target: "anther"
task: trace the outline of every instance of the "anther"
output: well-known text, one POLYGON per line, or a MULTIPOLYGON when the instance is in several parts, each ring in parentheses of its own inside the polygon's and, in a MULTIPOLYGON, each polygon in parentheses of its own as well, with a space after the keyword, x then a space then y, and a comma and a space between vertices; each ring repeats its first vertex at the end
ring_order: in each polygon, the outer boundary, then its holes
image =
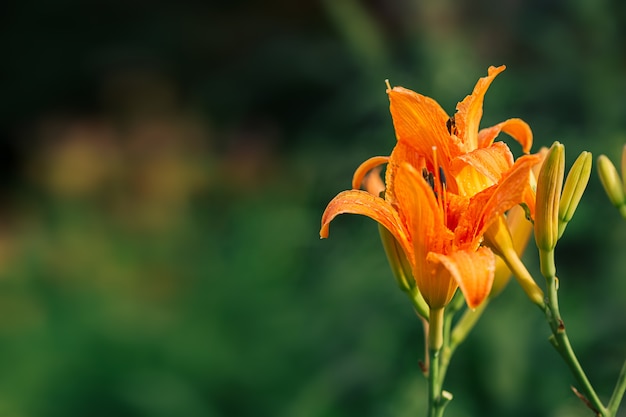
POLYGON ((456 126, 455 119, 454 115, 447 120, 446 125, 449 134, 452 134, 456 135, 457 131, 456 126))

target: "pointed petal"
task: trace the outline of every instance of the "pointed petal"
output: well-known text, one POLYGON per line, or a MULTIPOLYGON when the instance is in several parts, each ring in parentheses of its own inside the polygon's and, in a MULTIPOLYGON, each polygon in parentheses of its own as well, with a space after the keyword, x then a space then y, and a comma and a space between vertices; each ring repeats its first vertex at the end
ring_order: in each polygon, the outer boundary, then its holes
POLYGON ((362 163, 357 169, 353 175, 352 186, 353 189, 360 189, 363 183, 365 176, 374 168, 380 165, 387 163, 390 157, 382 156, 376 156, 370 158, 362 163))
POLYGON ((501 142, 496 142, 492 146, 485 148, 480 148, 468 153, 461 155, 454 160, 451 165, 451 170, 452 176, 456 178, 459 194, 469 196, 474 195, 499 181, 504 173, 508 171, 513 164, 513 156, 505 143, 501 142))
POLYGON ((478 137, 478 148, 489 147, 500 132, 504 132, 521 144, 524 153, 528 153, 532 147, 533 139, 532 131, 527 123, 518 118, 512 118, 491 127, 480 130, 478 137))
POLYGON ((382 197, 385 190, 385 185, 381 177, 382 168, 380 165, 368 172, 362 182, 362 185, 365 191, 375 196, 382 197))
POLYGON ((398 142, 390 155, 385 177, 385 182, 387 186, 385 198, 387 200, 394 204, 396 200, 395 195, 395 177, 401 165, 406 164, 413 166, 416 170, 420 171, 425 165, 424 157, 417 153, 415 149, 403 142, 398 142))
POLYGON ((517 204, 524 203, 532 210, 534 210, 535 193, 532 187, 532 168, 542 159, 541 155, 535 154, 520 157, 497 185, 488 188, 471 198, 468 208, 463 214, 455 231, 455 243, 462 247, 474 247, 478 245, 478 241, 487 228, 495 218, 517 204))
POLYGON ((452 233, 446 228, 443 222, 443 213, 434 197, 434 193, 426 181, 411 165, 403 164, 397 173, 396 180, 398 206, 412 239, 413 265, 413 274, 418 288, 431 308, 441 307, 446 304, 453 293, 455 287, 454 283, 439 279, 434 272, 433 265, 427 261, 427 254, 432 251, 443 252, 448 247, 453 237, 452 233))
POLYGON ((360 190, 350 190, 339 193, 327 206, 322 216, 320 234, 320 238, 327 238, 329 233, 329 226, 331 221, 337 216, 341 214, 357 214, 369 217, 376 221, 386 228, 398 241, 409 256, 411 249, 407 232, 396 210, 387 202, 381 198, 360 190))
POLYGON ((451 137, 446 127, 449 117, 436 101, 413 91, 400 87, 396 87, 388 91, 390 102, 390 109, 398 142, 404 142, 426 158, 430 166, 433 166, 432 153, 432 148, 436 147, 443 163, 439 163, 447 170, 447 161, 453 156, 459 153, 459 144, 456 138, 451 137))
POLYGON ((479 79, 471 95, 467 96, 464 100, 457 105, 457 112, 455 116, 455 121, 458 133, 457 136, 463 140, 464 146, 466 152, 476 149, 478 146, 478 133, 480 121, 482 117, 484 96, 491 83, 496 76, 507 68, 503 65, 498 67, 489 67, 487 76, 479 79))
POLYGON ((358 190, 363 183, 363 179, 368 172, 380 165, 386 164, 389 160, 389 156, 373 156, 359 166, 354 173, 352 177, 352 190, 358 190))
POLYGON ((412 166, 404 163, 400 167, 395 179, 396 195, 398 210, 413 238, 413 245, 419 245, 421 250, 428 247, 427 251, 423 252, 424 258, 428 251, 433 250, 432 245, 440 246, 444 234, 443 210, 439 207, 433 191, 420 173, 412 166))
POLYGON ((442 262, 440 257, 445 257, 445 255, 433 252, 427 253, 426 261, 428 268, 428 274, 423 277, 421 284, 417 283, 420 290, 423 286, 425 292, 422 292, 422 295, 427 304, 434 309, 445 307, 450 301, 454 295, 458 286, 457 282, 451 274, 447 267, 442 262))
POLYGON ((476 308, 482 303, 489 293, 493 284, 495 268, 495 257, 492 251, 486 247, 481 247, 476 251, 469 251, 461 250, 453 252, 448 255, 433 253, 429 254, 430 259, 436 259, 448 272, 458 285, 462 292, 469 308, 476 308))

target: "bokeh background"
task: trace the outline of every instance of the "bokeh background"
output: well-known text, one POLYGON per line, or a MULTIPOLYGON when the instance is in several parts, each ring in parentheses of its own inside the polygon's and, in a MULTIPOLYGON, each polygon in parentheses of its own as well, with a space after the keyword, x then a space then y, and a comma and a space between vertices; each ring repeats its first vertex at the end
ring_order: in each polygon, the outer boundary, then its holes
MULTIPOLYGON (((0 6, 2 70, 0 98, 0 415, 10 417, 124 416, 264 416, 279 417, 424 416, 427 385, 417 366, 424 353, 421 325, 393 281, 372 220, 344 215, 333 223, 330 240, 318 239, 319 219, 326 204, 336 193, 349 187, 353 170, 367 157, 389 153, 395 142, 383 80, 435 97, 450 114, 490 65, 508 65, 487 93, 483 127, 511 117, 523 117, 535 131, 534 151, 557 140, 566 144, 568 168, 580 150, 606 154, 616 162, 626 138, 626 3, 616 0, 508 1, 325 0, 203 3, 139 1, 7 1, 0 6)), ((513 281, 490 308, 454 358, 445 387, 456 396, 446 411, 451 416, 590 416, 568 389, 573 380, 548 341, 548 326, 513 281)), ((562 309, 573 344, 601 396, 607 400, 626 352, 626 225, 608 201, 594 172, 582 204, 557 249, 562 309)), ((531 245, 524 259, 538 277, 536 249, 531 245)))

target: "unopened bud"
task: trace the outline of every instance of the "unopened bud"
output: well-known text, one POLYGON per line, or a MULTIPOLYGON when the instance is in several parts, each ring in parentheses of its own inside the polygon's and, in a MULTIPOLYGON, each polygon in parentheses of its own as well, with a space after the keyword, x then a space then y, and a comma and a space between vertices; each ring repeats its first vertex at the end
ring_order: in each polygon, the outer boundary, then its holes
POLYGON ((411 297, 414 307, 420 315, 426 318, 428 317, 428 307, 422 296, 416 286, 415 280, 413 276, 411 266, 401 246, 393 235, 383 226, 379 224, 379 231, 382 243, 395 279, 399 287, 411 297))
POLYGON ((598 172, 603 186, 612 204, 619 209, 626 204, 624 186, 615 167, 608 157, 601 155, 598 158, 598 172))
POLYGON ((567 224, 572 218, 586 188, 591 173, 592 159, 591 153, 584 151, 577 158, 569 172, 564 185, 559 208, 559 238, 561 237, 567 224))
POLYGON ((379 231, 382 243, 394 276, 400 288, 404 291, 409 292, 411 288, 415 286, 415 281, 412 274, 409 262, 403 250, 393 235, 383 226, 379 224, 379 231))
POLYGON ((622 151, 621 167, 622 179, 623 188, 625 195, 626 193, 626 144, 625 144, 622 151))
POLYGON ((564 146, 558 142, 554 142, 547 155, 538 177, 537 184, 535 230, 535 238, 537 246, 540 250, 547 251, 552 251, 555 247, 559 236, 558 232, 560 199, 563 182, 564 170, 564 146))

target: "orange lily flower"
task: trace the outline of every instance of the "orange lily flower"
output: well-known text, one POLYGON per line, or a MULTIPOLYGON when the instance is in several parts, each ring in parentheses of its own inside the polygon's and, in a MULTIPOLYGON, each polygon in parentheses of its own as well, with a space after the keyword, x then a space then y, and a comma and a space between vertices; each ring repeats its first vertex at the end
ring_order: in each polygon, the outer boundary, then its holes
MULTIPOLYGON (((455 118, 449 118, 434 100, 399 87, 388 90, 391 104, 391 111, 398 141, 390 157, 374 157, 363 163, 355 172, 352 190, 342 192, 329 203, 322 217, 321 238, 328 236, 330 222, 339 214, 348 213, 365 215, 377 221, 395 237, 410 263, 417 286, 431 309, 438 309, 447 305, 457 288, 461 289, 470 308, 476 308, 489 293, 494 278, 495 258, 491 249, 481 246, 483 233, 496 218, 515 205, 525 203, 532 211, 534 207, 534 193, 531 187, 531 169, 541 158, 535 155, 526 155, 514 162, 508 146, 500 142, 493 144, 494 139, 502 130, 517 139, 527 152, 533 142, 529 126, 519 119, 510 119, 490 128, 478 131, 484 94, 492 80, 504 67, 490 68, 488 77, 480 79, 473 93, 458 104, 455 118), (368 171, 387 162, 384 197, 358 189, 368 171)), ((381 189, 370 185, 367 189, 381 189)))
POLYGON ((479 125, 482 115, 484 96, 493 79, 500 73, 505 70, 505 66, 489 67, 487 77, 481 78, 476 85, 473 92, 457 105, 457 113, 450 118, 435 100, 399 86, 388 90, 390 108, 398 141, 397 147, 407 147, 413 152, 425 158, 429 170, 437 169, 433 156, 432 148, 437 147, 438 163, 447 175, 449 190, 461 195, 472 195, 496 183, 504 172, 513 165, 513 157, 507 145, 502 142, 493 142, 500 132, 507 133, 521 144, 524 152, 528 153, 532 145, 532 131, 525 122, 517 118, 512 118, 488 128, 479 131, 479 125))

